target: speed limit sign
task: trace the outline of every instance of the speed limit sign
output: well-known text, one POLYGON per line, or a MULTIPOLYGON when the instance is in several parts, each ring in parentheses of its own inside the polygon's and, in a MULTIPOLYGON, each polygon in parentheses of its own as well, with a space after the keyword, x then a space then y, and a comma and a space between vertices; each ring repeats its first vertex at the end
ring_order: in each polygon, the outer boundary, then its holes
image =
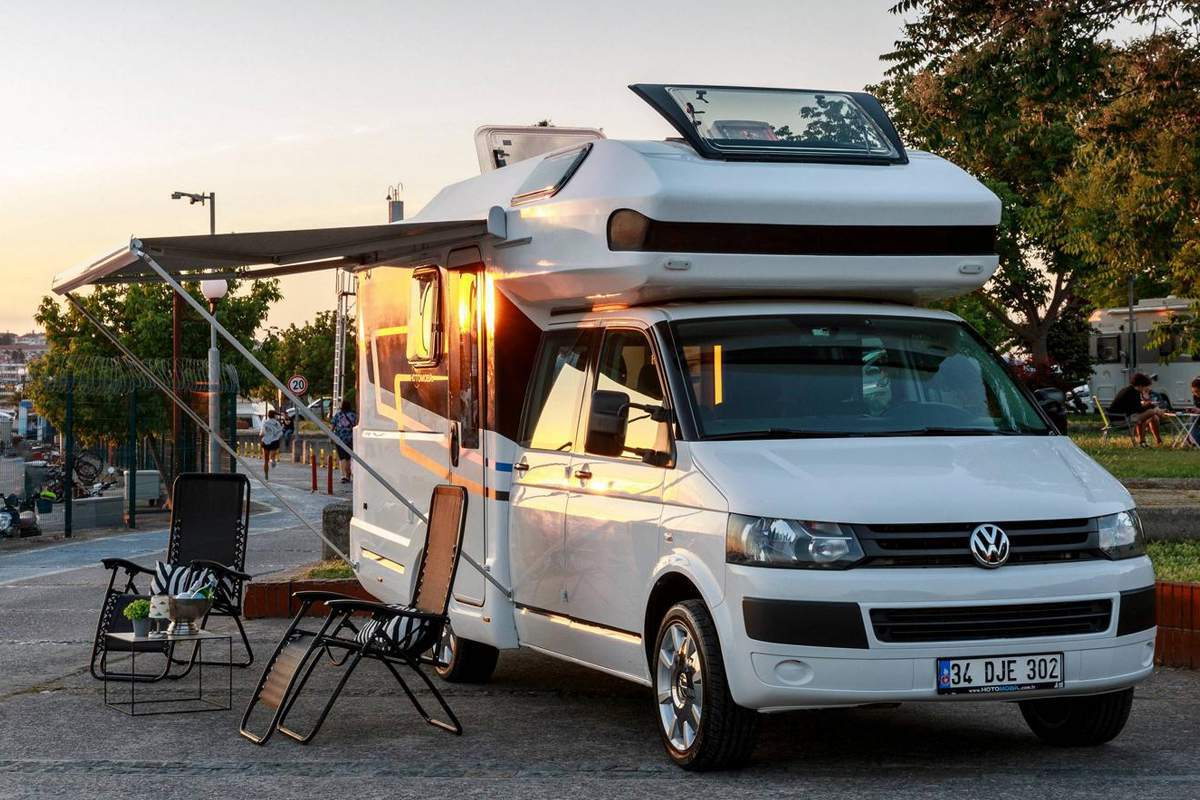
POLYGON ((298 396, 302 396, 307 392, 309 384, 307 379, 303 376, 298 374, 292 376, 288 381, 288 387, 291 392, 298 396))

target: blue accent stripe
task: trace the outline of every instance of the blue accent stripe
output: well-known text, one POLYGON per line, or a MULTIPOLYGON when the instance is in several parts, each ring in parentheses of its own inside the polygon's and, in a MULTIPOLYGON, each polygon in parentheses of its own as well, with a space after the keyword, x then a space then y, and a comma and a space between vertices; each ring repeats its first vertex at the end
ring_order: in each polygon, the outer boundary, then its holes
POLYGON ((495 468, 497 472, 512 472, 513 468, 513 464, 510 462, 495 462, 495 468))

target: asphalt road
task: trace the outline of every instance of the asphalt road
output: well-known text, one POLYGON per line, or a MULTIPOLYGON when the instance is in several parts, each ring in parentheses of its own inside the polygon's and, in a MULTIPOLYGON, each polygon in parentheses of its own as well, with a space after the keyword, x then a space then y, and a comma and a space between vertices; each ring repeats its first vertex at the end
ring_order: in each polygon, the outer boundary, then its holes
MULTIPOLYGON (((76 567, 57 554, 42 573, 25 573, 0 584, 0 798, 215 798, 219 797, 428 798, 740 797, 791 796, 864 798, 1017 797, 1027 800, 1066 797, 1200 798, 1200 673, 1164 669, 1139 688, 1130 724, 1117 742, 1092 750, 1055 750, 1041 746, 1026 729, 1015 706, 999 703, 912 705, 895 708, 793 713, 766 717, 753 765, 736 773, 689 775, 668 764, 660 749, 648 690, 525 651, 503 654, 494 682, 482 687, 452 686, 446 692, 467 730, 460 739, 423 725, 384 670, 369 664, 354 677, 318 739, 306 748, 279 736, 264 748, 238 737, 237 724, 259 670, 235 671, 233 710, 206 714, 131 719, 102 706, 101 686, 86 673, 86 661, 106 574, 97 566, 76 567)), ((265 515, 252 524, 249 571, 262 572, 314 560, 319 545, 308 531, 265 515)), ((264 658, 285 623, 259 620, 248 624, 260 658, 264 658)), ((313 702, 333 684, 331 670, 314 678, 313 702)), ((316 513, 323 500, 293 492, 307 513, 316 513)))

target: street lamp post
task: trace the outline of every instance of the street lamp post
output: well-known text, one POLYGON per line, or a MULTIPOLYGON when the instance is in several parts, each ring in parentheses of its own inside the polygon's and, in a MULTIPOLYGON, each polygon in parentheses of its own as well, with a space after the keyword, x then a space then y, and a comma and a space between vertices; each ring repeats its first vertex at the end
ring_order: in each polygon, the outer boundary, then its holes
MULTIPOLYGON (((220 363, 216 327, 210 323, 210 347, 208 351, 208 382, 209 386, 208 409, 209 441, 208 468, 210 472, 220 472, 220 449, 217 438, 220 427, 220 363)), ((221 279, 201 281, 201 291, 209 302, 210 312, 215 320, 218 301, 225 296, 228 290, 228 281, 221 279)))
MULTIPOLYGON (((172 312, 172 391, 177 397, 180 393, 181 329, 183 309, 183 300, 177 293, 173 293, 172 312)), ((195 193, 175 191, 171 195, 172 200, 189 199, 189 205, 208 204, 210 215, 210 235, 215 233, 215 192, 195 193)), ((180 461, 179 456, 181 441, 180 437, 181 413, 177 404, 172 403, 172 427, 173 445, 172 462, 174 475, 180 472, 180 461)))

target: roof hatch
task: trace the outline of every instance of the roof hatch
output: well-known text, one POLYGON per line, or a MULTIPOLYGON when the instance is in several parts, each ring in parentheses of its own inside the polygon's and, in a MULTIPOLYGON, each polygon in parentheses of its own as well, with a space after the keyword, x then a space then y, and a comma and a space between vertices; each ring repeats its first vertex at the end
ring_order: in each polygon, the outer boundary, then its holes
POLYGON ((878 101, 868 93, 696 85, 638 84, 629 87, 660 113, 703 158, 751 161, 793 161, 888 164, 907 163, 907 157, 897 132, 878 101))

